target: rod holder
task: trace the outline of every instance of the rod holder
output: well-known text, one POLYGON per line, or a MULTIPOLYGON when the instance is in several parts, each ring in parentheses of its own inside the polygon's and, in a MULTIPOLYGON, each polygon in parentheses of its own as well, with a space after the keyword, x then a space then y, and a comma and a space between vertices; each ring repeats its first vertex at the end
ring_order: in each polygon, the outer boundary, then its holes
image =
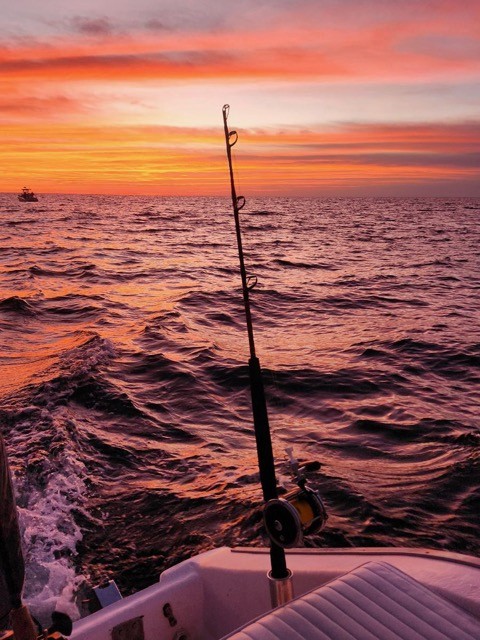
POLYGON ((288 569, 288 575, 284 578, 277 579, 272 577, 270 570, 267 574, 270 588, 270 592, 272 608, 276 608, 283 605, 292 600, 294 596, 293 583, 293 573, 288 569))

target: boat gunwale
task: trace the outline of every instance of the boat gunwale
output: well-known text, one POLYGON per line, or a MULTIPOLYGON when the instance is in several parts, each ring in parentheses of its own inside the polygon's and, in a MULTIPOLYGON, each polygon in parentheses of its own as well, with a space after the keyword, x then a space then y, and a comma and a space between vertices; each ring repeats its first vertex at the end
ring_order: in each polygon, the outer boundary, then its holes
MULTIPOLYGON (((420 557, 450 562, 480 569, 480 558, 461 553, 442 550, 430 549, 422 547, 418 548, 402 547, 353 547, 343 548, 337 547, 333 548, 325 547, 319 548, 310 547, 306 548, 294 548, 288 549, 287 554, 302 555, 368 555, 377 556, 381 555, 388 556, 401 556, 420 557)), ((266 547, 230 547, 232 553, 247 553, 268 554, 270 549, 266 547)))

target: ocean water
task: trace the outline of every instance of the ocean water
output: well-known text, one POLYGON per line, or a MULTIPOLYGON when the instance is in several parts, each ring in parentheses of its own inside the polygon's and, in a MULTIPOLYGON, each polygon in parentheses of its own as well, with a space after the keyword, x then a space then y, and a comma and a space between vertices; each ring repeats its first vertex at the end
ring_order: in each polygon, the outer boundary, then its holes
MULTIPOLYGON (((45 195, 35 204, 19 203, 12 193, 0 197, 2 240, 0 247, 0 420, 14 472, 27 562, 26 599, 40 618, 56 607, 78 617, 78 595, 85 586, 113 577, 125 595, 156 581, 161 570, 193 554, 220 545, 262 545, 261 505, 247 376, 248 351, 231 206, 228 199, 45 195)), ((425 546, 479 555, 480 551, 480 311, 480 199, 288 199, 250 200, 241 215, 247 268, 260 281, 251 296, 257 351, 262 364, 279 482, 286 488, 292 487, 285 449, 291 446, 301 463, 309 463, 308 479, 323 495, 330 518, 324 531, 307 539, 308 546, 425 546)))

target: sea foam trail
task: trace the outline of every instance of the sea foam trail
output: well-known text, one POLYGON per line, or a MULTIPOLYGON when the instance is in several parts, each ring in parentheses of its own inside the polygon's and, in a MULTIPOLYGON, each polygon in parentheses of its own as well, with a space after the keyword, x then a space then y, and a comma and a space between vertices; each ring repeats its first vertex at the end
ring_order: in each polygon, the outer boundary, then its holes
POLYGON ((38 384, 31 383, 4 398, 0 416, 15 472, 14 481, 25 556, 26 571, 24 597, 34 614, 43 624, 48 625, 52 611, 63 611, 75 619, 81 614, 76 603, 79 589, 88 579, 88 574, 78 571, 77 548, 83 537, 81 525, 89 519, 85 506, 88 493, 89 473, 85 463, 87 459, 82 434, 82 421, 67 405, 84 381, 97 375, 101 364, 111 358, 113 353, 110 343, 96 336, 76 334, 70 340, 71 347, 58 352, 56 359, 49 358, 47 367, 38 378, 38 384))
POLYGON ((12 464, 21 531, 22 535, 26 568, 24 597, 36 617, 44 624, 48 625, 52 611, 57 610, 66 612, 74 619, 80 615, 75 602, 75 592, 84 580, 83 576, 78 574, 75 564, 76 549, 83 536, 78 520, 84 510, 88 474, 84 463, 78 459, 78 452, 75 447, 77 425, 63 408, 59 408, 54 414, 48 409, 30 405, 24 408, 17 416, 3 415, 3 422, 8 425, 6 436, 12 464))
POLYGON ((85 501, 86 487, 86 469, 82 463, 74 459, 71 454, 64 453, 52 463, 45 459, 36 465, 31 465, 25 476, 21 480, 17 479, 19 514, 24 546, 27 551, 26 562, 26 585, 24 596, 35 616, 44 624, 48 624, 52 611, 63 611, 73 619, 79 618, 79 610, 75 602, 77 591, 85 579, 83 575, 78 575, 73 560, 76 554, 77 546, 82 538, 82 532, 74 517, 81 512, 85 501))

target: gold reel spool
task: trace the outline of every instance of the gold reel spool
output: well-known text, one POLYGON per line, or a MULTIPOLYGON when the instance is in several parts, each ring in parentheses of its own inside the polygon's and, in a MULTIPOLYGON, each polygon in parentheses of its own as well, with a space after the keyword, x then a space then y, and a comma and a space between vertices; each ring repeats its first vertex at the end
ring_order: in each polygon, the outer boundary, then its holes
POLYGON ((266 531, 272 541, 278 546, 285 548, 290 548, 298 546, 303 542, 303 535, 321 531, 328 517, 323 503, 319 495, 309 487, 303 486, 288 493, 282 498, 274 499, 267 502, 265 506, 263 515, 266 531))

